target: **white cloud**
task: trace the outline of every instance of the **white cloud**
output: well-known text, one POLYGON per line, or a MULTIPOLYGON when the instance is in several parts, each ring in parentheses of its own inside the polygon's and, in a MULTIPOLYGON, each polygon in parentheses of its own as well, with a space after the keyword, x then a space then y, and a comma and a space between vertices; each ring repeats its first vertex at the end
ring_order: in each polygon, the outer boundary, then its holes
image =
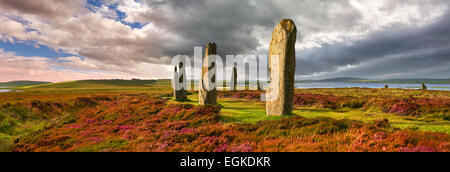
POLYGON ((0 49, 0 81, 27 80, 52 81, 50 82, 63 81, 73 80, 90 79, 100 79, 131 78, 133 77, 129 75, 108 73, 102 72, 81 72, 76 70, 64 69, 55 69, 57 66, 56 62, 44 57, 28 57, 18 56, 15 54, 10 52, 6 52, 2 49, 0 49))
MULTIPOLYGON (((251 0, 247 1, 235 0, 180 1, 176 0, 145 0, 141 1, 129 0, 119 0, 105 1, 106 4, 100 7, 91 7, 94 12, 87 9, 88 4, 83 0, 68 1, 50 0, 0 0, 0 39, 4 41, 33 41, 35 46, 43 45, 70 53, 77 56, 61 58, 59 62, 45 62, 47 64, 54 64, 81 71, 95 71, 107 73, 119 73, 125 76, 152 78, 170 78, 171 68, 164 64, 169 64, 171 56, 181 53, 191 53, 194 46, 200 46, 215 40, 219 46, 219 53, 229 54, 240 53, 267 52, 273 27, 282 18, 293 18, 297 24, 302 36, 297 45, 298 51, 321 47, 325 44, 351 43, 364 38, 371 33, 384 30, 394 25, 420 26, 428 24, 438 17, 443 15, 447 9, 448 1, 430 0, 395 1, 389 0, 375 1, 371 0, 363 1, 303 1, 281 0, 275 2, 267 0, 251 0), (117 13, 105 5, 118 4, 118 9, 126 14, 124 21, 117 21, 117 13), (132 28, 122 22, 146 24, 141 28, 132 28)), ((41 58, 38 62, 28 63, 34 65, 45 63, 41 58)), ((48 71, 55 70, 48 66, 48 71)))

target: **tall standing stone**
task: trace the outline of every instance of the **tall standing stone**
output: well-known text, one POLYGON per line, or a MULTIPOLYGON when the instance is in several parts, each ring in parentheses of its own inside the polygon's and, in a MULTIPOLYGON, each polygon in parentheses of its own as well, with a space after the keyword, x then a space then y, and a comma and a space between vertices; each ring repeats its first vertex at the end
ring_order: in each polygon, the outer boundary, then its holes
POLYGON ((179 61, 178 66, 175 67, 174 72, 174 89, 175 87, 174 94, 174 98, 178 101, 186 101, 188 100, 187 95, 187 89, 186 91, 187 85, 186 74, 184 64, 184 62, 180 62, 179 61))
POLYGON ((215 43, 208 43, 206 47, 205 54, 205 58, 203 61, 202 69, 202 73, 199 88, 199 104, 202 105, 213 105, 217 104, 217 90, 215 86, 216 82, 216 78, 215 73, 216 67, 215 58, 209 57, 212 55, 216 55, 217 53, 217 47, 215 43))
POLYGON ((233 68, 232 77, 231 91, 232 90, 234 91, 237 90, 237 69, 235 65, 233 68))
POLYGON ((295 54, 295 47, 297 31, 295 23, 289 19, 283 19, 275 28, 273 32, 269 52, 269 67, 271 82, 270 86, 267 91, 267 95, 273 96, 266 102, 266 112, 268 116, 283 116, 291 113, 293 109, 294 83, 296 63, 295 54))
POLYGON ((172 83, 172 87, 174 90, 174 96, 176 99, 176 91, 178 87, 178 82, 177 84, 178 76, 177 66, 175 66, 174 69, 172 83))
POLYGON ((260 73, 260 68, 259 63, 261 63, 259 59, 257 59, 257 65, 258 63, 257 68, 257 75, 256 82, 257 86, 256 84, 256 90, 261 91, 259 90, 263 90, 262 89, 260 82, 260 79, 259 81, 260 77, 259 75, 260 73))
POLYGON ((427 85, 426 87, 425 83, 422 83, 421 89, 423 90, 427 90, 427 85))

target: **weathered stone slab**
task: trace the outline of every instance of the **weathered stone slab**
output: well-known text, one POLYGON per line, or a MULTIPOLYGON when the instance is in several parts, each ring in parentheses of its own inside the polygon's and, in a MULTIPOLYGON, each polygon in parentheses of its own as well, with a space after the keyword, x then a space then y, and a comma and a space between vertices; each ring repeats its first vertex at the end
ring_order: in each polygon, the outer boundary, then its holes
POLYGON ((179 65, 175 67, 174 72, 174 81, 173 79, 174 85, 174 98, 178 101, 186 101, 188 100, 187 95, 187 89, 186 91, 187 85, 186 74, 184 65, 184 61, 181 61, 177 64, 179 65))
POLYGON ((283 116, 292 113, 293 107, 294 83, 296 63, 295 54, 295 47, 297 31, 295 23, 289 19, 283 19, 275 28, 273 32, 269 52, 269 67, 271 82, 270 86, 267 91, 268 99, 266 103, 266 112, 268 116, 283 116))
POLYGON ((199 85, 199 104, 202 105, 213 105, 217 104, 217 97, 216 78, 216 74, 215 69, 216 71, 216 65, 215 58, 216 57, 212 56, 217 54, 217 47, 215 43, 208 43, 206 47, 205 54, 205 58, 203 62, 201 79, 199 85))
POLYGON ((262 90, 262 88, 259 80, 257 80, 257 88, 255 89, 259 90, 257 91, 262 90))
POLYGON ((423 90, 427 90, 427 85, 426 87, 425 83, 422 83, 421 89, 423 90))
POLYGON ((237 91, 237 69, 235 65, 233 68, 232 79, 231 90, 235 91, 236 89, 237 91))

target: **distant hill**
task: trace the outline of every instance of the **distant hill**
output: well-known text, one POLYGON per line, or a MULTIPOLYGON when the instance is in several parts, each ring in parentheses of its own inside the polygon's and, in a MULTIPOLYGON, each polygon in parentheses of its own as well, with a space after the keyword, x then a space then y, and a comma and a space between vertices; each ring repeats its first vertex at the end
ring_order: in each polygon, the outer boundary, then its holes
POLYGON ((450 84, 450 79, 436 79, 418 78, 407 78, 405 79, 390 79, 381 81, 381 82, 394 83, 419 83, 436 84, 450 84))
POLYGON ((51 83, 40 85, 31 86, 25 87, 23 87, 28 89, 43 88, 51 88, 55 89, 66 88, 100 88, 105 89, 103 88, 124 87, 143 87, 147 86, 156 82, 156 80, 81 80, 79 81, 71 81, 65 82, 51 83))
POLYGON ((0 82, 0 86, 13 87, 15 87, 30 86, 34 85, 49 84, 50 82, 34 81, 11 81, 9 82, 0 82))
POLYGON ((365 78, 361 78, 345 77, 341 77, 337 78, 334 78, 318 80, 301 80, 295 81, 300 83, 311 82, 360 82, 369 81, 369 80, 365 78))
POLYGON ((436 84, 450 84, 450 79, 438 79, 418 78, 406 78, 394 79, 378 80, 374 80, 363 78, 342 77, 338 78, 334 78, 319 80, 299 80, 295 82, 299 83, 318 82, 341 82, 362 83, 417 83, 436 84))
POLYGON ((356 78, 346 77, 342 77, 340 78, 335 78, 327 79, 319 80, 319 82, 353 82, 366 81, 369 79, 361 78, 356 78))

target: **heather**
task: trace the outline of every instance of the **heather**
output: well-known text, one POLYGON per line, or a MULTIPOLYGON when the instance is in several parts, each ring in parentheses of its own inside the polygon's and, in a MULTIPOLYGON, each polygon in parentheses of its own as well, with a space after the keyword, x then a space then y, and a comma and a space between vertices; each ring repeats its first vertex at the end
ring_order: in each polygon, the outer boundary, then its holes
POLYGON ((135 151, 166 152, 170 151, 225 152, 294 151, 317 152, 330 151, 346 152, 350 151, 367 152, 391 151, 396 152, 448 152, 450 148, 449 121, 448 123, 449 101, 448 93, 440 91, 425 91, 418 95, 417 90, 347 89, 323 89, 297 90, 294 97, 295 109, 292 114, 282 117, 265 117, 264 102, 259 102, 261 91, 222 91, 218 93, 220 103, 216 106, 199 106, 196 92, 188 95, 190 101, 178 102, 173 100, 173 95, 167 82, 157 82, 147 87, 139 87, 121 86, 90 89, 76 88, 36 88, 17 93, 3 93, 0 100, 0 151, 37 152, 86 152, 135 151))
POLYGON ((87 107, 74 114, 79 118, 70 120, 61 120, 48 127, 42 132, 29 138, 19 139, 12 149, 14 151, 201 151, 216 152, 227 151, 233 152, 258 151, 412 151, 416 149, 432 151, 448 151, 450 147, 450 136, 446 134, 395 129, 391 127, 388 121, 381 122, 365 123, 352 120, 338 120, 324 117, 312 118, 307 118, 296 116, 290 116, 275 120, 268 120, 252 123, 227 124, 220 121, 220 106, 197 106, 189 104, 180 104, 161 99, 156 99, 141 95, 123 95, 110 98, 101 97, 79 98, 83 102, 90 102, 87 107))
MULTIPOLYGON (((434 118, 446 120, 450 120, 450 99, 447 97, 416 97, 412 96, 408 97, 386 96, 368 95, 363 97, 349 96, 338 96, 330 94, 315 94, 303 91, 304 92, 297 91, 294 97, 294 104, 299 107, 309 107, 331 109, 335 110, 348 108, 353 109, 359 109, 363 111, 382 112, 406 116, 416 116, 428 118, 434 118)), ((255 101, 259 100, 263 92, 259 91, 237 91, 233 92, 223 92, 219 94, 219 97, 225 98, 250 100, 255 101)))

